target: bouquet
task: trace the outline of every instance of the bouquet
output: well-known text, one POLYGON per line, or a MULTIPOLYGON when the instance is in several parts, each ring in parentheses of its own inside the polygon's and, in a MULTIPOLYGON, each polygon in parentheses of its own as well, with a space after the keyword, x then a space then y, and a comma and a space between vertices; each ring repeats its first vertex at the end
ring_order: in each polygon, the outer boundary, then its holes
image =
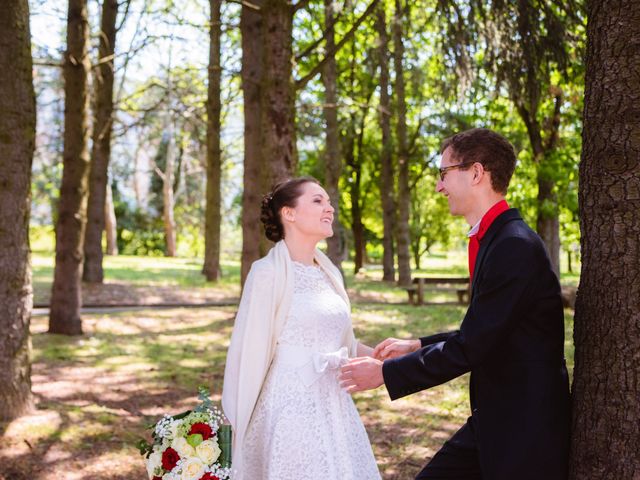
POLYGON ((137 445, 145 459, 148 475, 150 480, 226 480, 231 478, 231 430, 229 425, 223 425, 224 416, 211 402, 208 391, 201 387, 199 391, 199 398, 202 403, 195 409, 173 416, 166 415, 153 426, 153 445, 141 440, 137 445))

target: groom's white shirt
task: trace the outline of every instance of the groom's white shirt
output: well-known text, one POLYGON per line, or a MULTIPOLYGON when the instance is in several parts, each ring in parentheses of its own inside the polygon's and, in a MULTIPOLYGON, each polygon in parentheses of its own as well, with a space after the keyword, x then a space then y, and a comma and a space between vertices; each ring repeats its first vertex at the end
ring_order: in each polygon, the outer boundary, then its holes
MULTIPOLYGON (((265 257, 253 263, 244 285, 244 289, 236 318, 226 361, 222 399, 223 410, 234 429, 232 458, 233 468, 237 473, 233 480, 242 480, 242 449, 247 428, 269 368, 276 350, 277 342, 290 310, 294 286, 294 266, 284 241, 278 241, 265 257)), ((349 300, 343 285, 340 273, 328 258, 320 251, 316 249, 315 260, 327 274, 336 290, 349 306, 349 300)), ((357 344, 351 327, 343 339, 342 346, 348 347, 350 356, 356 356, 357 344)))

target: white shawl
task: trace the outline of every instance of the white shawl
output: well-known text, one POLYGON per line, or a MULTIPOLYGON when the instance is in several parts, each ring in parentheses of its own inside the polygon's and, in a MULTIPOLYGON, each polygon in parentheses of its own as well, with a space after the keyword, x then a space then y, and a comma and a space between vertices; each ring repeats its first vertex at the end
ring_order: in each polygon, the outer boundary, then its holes
MULTIPOLYGON (((247 428, 266 376, 275 353, 277 341, 286 321, 293 297, 294 267, 285 242, 279 240, 265 257, 253 263, 246 280, 235 322, 226 361, 222 399, 223 410, 234 429, 232 460, 233 468, 236 472, 234 479, 242 479, 242 449, 247 428)), ((350 305, 339 271, 321 251, 316 249, 314 258, 330 279, 335 288, 350 309, 350 305)), ((342 345, 349 349, 350 356, 356 356, 357 343, 351 327, 343 339, 342 345)))

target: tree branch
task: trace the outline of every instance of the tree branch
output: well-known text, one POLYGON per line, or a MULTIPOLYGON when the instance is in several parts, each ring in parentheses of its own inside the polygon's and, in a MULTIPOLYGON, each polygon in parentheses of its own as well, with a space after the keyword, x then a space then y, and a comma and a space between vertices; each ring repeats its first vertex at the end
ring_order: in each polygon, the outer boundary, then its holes
POLYGON ((346 33, 340 41, 336 43, 335 47, 325 53, 325 57, 306 75, 302 78, 295 81, 295 89, 298 90, 303 89, 305 85, 319 73, 323 67, 342 47, 353 35, 362 22, 371 14, 380 0, 372 0, 372 1, 365 11, 356 21, 350 31, 346 33))
POLYGON ((296 63, 297 62, 308 55, 321 43, 326 40, 329 34, 335 30, 335 26, 341 19, 346 6, 343 6, 343 8, 338 16, 334 20, 334 22, 330 25, 323 31, 321 36, 310 45, 303 51, 295 56, 296 63))

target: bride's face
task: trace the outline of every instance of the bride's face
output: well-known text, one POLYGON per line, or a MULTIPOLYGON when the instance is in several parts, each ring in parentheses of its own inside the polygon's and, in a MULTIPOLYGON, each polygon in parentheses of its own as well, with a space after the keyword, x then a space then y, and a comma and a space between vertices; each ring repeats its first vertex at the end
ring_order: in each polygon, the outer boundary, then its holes
POLYGON ((295 230, 297 234, 320 240, 333 236, 333 231, 332 226, 334 214, 334 209, 330 202, 329 196, 321 186, 312 182, 306 182, 301 187, 301 195, 297 198, 295 207, 283 207, 281 211, 281 217, 286 230, 295 230))

